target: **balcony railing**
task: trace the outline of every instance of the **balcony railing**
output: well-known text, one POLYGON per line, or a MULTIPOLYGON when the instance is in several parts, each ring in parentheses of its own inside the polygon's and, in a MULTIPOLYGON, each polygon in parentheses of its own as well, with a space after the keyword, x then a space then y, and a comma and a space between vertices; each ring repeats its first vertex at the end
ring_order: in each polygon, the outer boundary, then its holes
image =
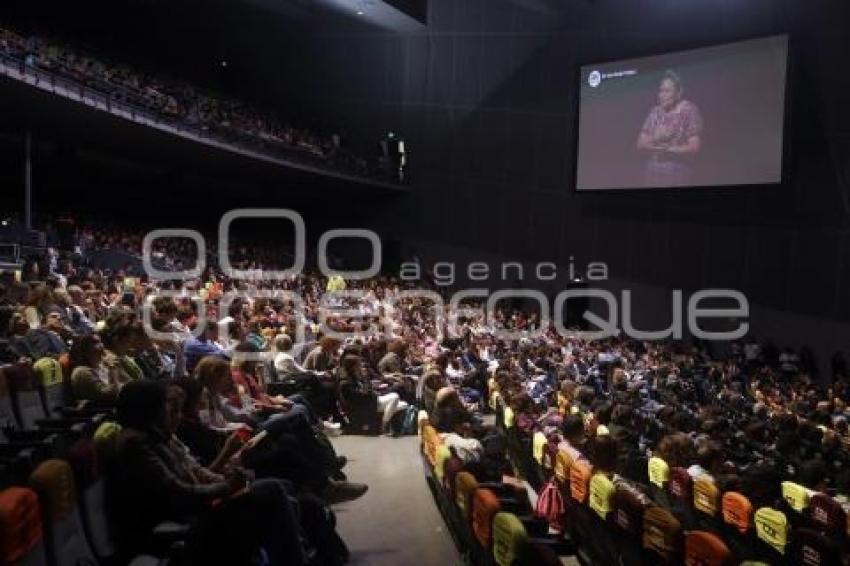
POLYGON ((172 115, 155 107, 153 102, 142 94, 126 87, 95 78, 86 79, 86 83, 28 64, 25 60, 7 53, 0 52, 0 74, 52 93, 125 119, 218 148, 268 162, 322 174, 388 186, 398 187, 396 183, 376 178, 369 174, 340 167, 311 151, 289 146, 284 142, 270 139, 229 126, 212 123, 193 123, 185 118, 172 115))

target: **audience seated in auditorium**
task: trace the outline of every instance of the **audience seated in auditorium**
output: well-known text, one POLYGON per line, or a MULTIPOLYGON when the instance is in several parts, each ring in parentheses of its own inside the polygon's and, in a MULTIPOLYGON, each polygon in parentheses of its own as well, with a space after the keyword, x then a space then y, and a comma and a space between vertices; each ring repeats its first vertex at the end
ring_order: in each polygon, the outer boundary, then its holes
MULTIPOLYGON (((324 297, 325 279, 309 269, 285 285, 305 300, 304 320, 297 318, 287 300, 247 301, 227 313, 228 335, 240 339, 227 355, 215 324, 205 327, 200 340, 186 338, 189 330, 199 330, 192 293, 208 291, 201 299, 217 321, 217 297, 238 287, 213 266, 199 281, 188 282, 186 297, 154 300, 152 327, 164 333, 151 341, 138 319, 143 297, 171 287, 171 283, 137 279, 124 291, 126 272, 98 270, 75 261, 64 282, 45 274, 31 281, 35 293, 9 280, 0 289, 11 360, 59 357, 71 345, 69 382, 78 398, 107 402, 137 383, 172 382, 180 385, 182 417, 176 434, 214 474, 235 463, 265 478, 289 480, 294 493, 311 493, 331 502, 356 496, 366 487, 341 483, 344 460, 328 445, 324 422, 332 416, 340 423, 353 396, 374 394, 386 425, 406 402, 417 400, 408 385, 418 380, 420 400, 448 446, 480 478, 500 478, 505 466, 504 439, 480 422, 481 401, 512 415, 513 433, 522 441, 542 433, 548 446, 564 451, 572 462, 586 461, 618 487, 632 489, 640 501, 665 504, 647 477, 648 459, 657 458, 682 481, 707 480, 724 492, 736 490, 748 497, 755 508, 782 505, 782 481, 790 481, 848 504, 850 480, 850 437, 848 428, 850 388, 840 359, 833 379, 817 379, 807 358, 751 341, 726 348, 716 344, 640 343, 623 338, 589 341, 562 335, 549 328, 539 337, 506 342, 494 338, 493 322, 476 315, 438 345, 416 325, 432 324, 427 303, 411 301, 408 308, 385 309, 381 304, 399 282, 383 277, 347 283, 349 288, 369 289, 371 296, 342 304, 361 309, 362 319, 334 314, 326 326, 338 331, 358 329, 389 316, 392 340, 361 336, 340 343, 319 326, 318 307, 324 297), (318 404, 312 396, 281 398, 267 391, 282 376, 315 378, 319 385, 318 404), (301 368, 290 338, 302 322, 318 342, 301 368), (249 437, 264 431, 272 444, 255 453, 236 432, 247 427, 249 437), (68 327, 71 304, 95 329, 68 327), (242 354, 258 355, 265 363, 256 363, 242 354), (446 375, 452 360, 458 360, 452 376, 446 375), (61 296, 65 284, 72 303, 61 296), (102 357, 98 339, 109 349, 102 357)), ((512 330, 528 325, 532 317, 515 315, 513 307, 504 307, 496 318, 512 330)), ((164 441, 141 429, 142 445, 161 459, 164 441)), ((275 290, 270 282, 258 281, 255 288, 275 290)), ((157 513, 144 521, 158 520, 168 514, 157 513)))
POLYGON ((143 109, 171 124, 176 120, 182 122, 182 128, 198 132, 205 137, 212 136, 267 153, 362 175, 371 174, 367 162, 344 147, 340 135, 324 135, 291 126, 274 113, 216 93, 203 92, 199 87, 133 70, 127 66, 107 63, 68 45, 61 45, 38 35, 24 37, 9 29, 0 28, 0 54, 11 57, 21 71, 46 72, 108 97, 113 104, 125 104, 137 110, 143 109))

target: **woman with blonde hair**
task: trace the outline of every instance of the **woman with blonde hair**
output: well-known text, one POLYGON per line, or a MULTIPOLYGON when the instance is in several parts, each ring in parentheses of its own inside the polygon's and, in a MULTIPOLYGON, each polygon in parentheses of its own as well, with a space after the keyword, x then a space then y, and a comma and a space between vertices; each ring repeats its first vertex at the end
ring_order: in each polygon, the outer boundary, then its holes
MULTIPOLYGON (((231 424, 224 412, 220 395, 228 391, 233 386, 230 375, 230 366, 227 361, 215 356, 205 356, 197 364, 193 373, 193 378, 199 382, 203 388, 201 408, 199 412, 202 422, 212 428, 221 430, 239 428, 239 423, 231 424)), ((255 424, 252 422, 244 424, 255 424)))

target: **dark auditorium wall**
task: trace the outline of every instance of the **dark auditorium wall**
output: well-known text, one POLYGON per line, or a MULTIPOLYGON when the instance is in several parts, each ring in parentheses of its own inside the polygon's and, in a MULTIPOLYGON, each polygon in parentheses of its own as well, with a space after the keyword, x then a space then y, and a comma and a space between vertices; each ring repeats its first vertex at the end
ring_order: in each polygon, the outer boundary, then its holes
POLYGON ((743 290, 761 309, 846 321, 850 318, 848 219, 850 215, 850 74, 850 3, 839 1, 750 0, 685 2, 678 0, 431 0, 428 31, 401 36, 377 30, 336 29, 311 42, 312 58, 301 65, 315 66, 309 91, 322 111, 350 125, 363 139, 377 139, 386 128, 403 132, 409 147, 416 195, 374 213, 373 224, 387 233, 401 234, 424 249, 432 242, 492 253, 493 257, 566 262, 572 255, 579 264, 592 260, 608 262, 613 279, 645 285, 682 288, 727 287, 743 290), (576 68, 583 63, 719 43, 783 32, 793 34, 791 181, 780 188, 588 194, 572 192, 576 68))

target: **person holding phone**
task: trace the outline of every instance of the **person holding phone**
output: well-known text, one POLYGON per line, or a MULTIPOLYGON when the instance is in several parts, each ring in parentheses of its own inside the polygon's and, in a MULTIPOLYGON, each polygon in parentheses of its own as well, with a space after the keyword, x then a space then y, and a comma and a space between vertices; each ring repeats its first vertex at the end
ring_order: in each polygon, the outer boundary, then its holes
POLYGON ((200 361, 194 373, 195 377, 204 388, 202 401, 204 405, 201 411, 202 419, 205 425, 220 430, 231 431, 245 424, 253 431, 267 430, 271 438, 277 442, 288 444, 293 443, 306 456, 321 466, 326 475, 335 479, 344 480, 344 475, 341 471, 347 461, 344 456, 338 456, 331 445, 320 431, 313 427, 305 413, 294 408, 289 412, 278 413, 268 416, 256 411, 251 403, 243 403, 240 395, 238 403, 232 402, 232 396, 236 387, 232 379, 229 364, 223 360, 209 355, 200 361))
POLYGON ((117 398, 117 416, 122 428, 117 440, 117 456, 107 474, 110 505, 110 520, 115 527, 120 556, 128 558, 143 552, 150 546, 149 535, 157 524, 166 521, 176 521, 198 525, 189 545, 193 563, 247 564, 252 562, 263 548, 272 564, 304 565, 307 561, 305 549, 301 541, 298 514, 286 484, 279 480, 268 479, 249 481, 250 475, 238 467, 228 468, 224 474, 215 473, 197 464, 188 453, 170 442, 173 423, 169 421, 168 399, 165 385, 159 382, 139 381, 126 384, 117 398))
POLYGON ((175 441, 184 445, 206 465, 209 470, 220 473, 234 465, 250 469, 260 478, 267 477, 289 480, 299 491, 314 493, 328 503, 338 503, 359 498, 369 489, 366 485, 330 479, 319 461, 309 458, 299 445, 298 439, 291 435, 279 436, 272 440, 266 430, 256 431, 246 426, 238 428, 226 436, 217 433, 201 423, 199 413, 203 387, 195 380, 185 377, 169 385, 168 396, 181 402, 169 405, 170 422, 175 423, 171 431, 175 441))

